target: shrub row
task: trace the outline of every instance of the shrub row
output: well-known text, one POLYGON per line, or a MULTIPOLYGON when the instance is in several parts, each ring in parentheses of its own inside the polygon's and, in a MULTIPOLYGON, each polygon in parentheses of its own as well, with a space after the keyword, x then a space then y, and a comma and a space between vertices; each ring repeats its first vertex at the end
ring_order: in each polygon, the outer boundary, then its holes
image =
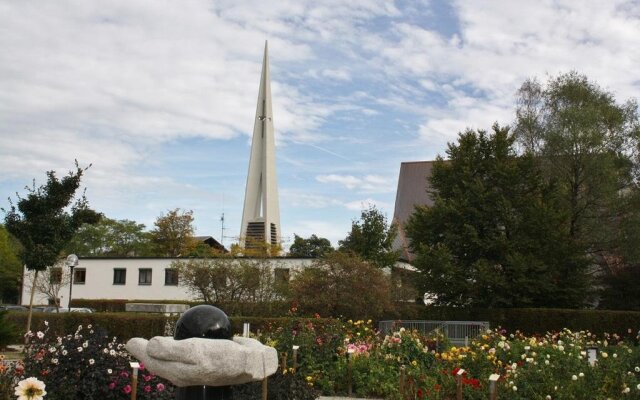
MULTIPOLYGON (((102 330, 104 335, 111 337, 116 336, 119 342, 124 342, 133 337, 140 337, 149 338, 155 336, 173 335, 177 316, 165 316, 161 314, 133 313, 33 313, 32 324, 32 331, 44 330, 45 326, 44 321, 48 322, 50 334, 59 336, 75 332, 79 325, 86 326, 90 324, 102 330)), ((325 318, 253 317, 236 316, 230 318, 233 333, 242 334, 244 322, 250 323, 251 332, 264 331, 274 326, 284 326, 295 320, 303 323, 312 320, 315 325, 328 324, 336 320, 325 318)), ((23 332, 26 327, 27 319, 27 313, 15 312, 6 314, 5 320, 16 328, 19 332, 23 332)), ((19 336, 12 342, 19 343, 19 336)))
MULTIPOLYGON (((239 315, 269 317, 277 317, 286 315, 290 307, 290 303, 282 301, 276 302, 261 303, 241 302, 230 302, 214 304, 217 307, 223 310, 228 315, 239 315)), ((195 301, 163 300, 149 300, 95 299, 72 299, 72 307, 88 307, 100 312, 124 312, 126 303, 142 303, 165 304, 186 304, 193 306, 206 303, 195 301)))
MULTIPOLYGON (((119 342, 123 342, 133 337, 150 337, 164 335, 166 331, 172 332, 177 317, 169 317, 159 314, 125 313, 33 313, 31 330, 35 332, 45 328, 44 321, 48 322, 50 333, 56 335, 66 335, 74 332, 80 324, 86 326, 90 324, 103 330, 104 335, 117 337, 119 342)), ((28 314, 20 311, 20 313, 11 313, 6 316, 6 320, 23 332, 26 327, 28 314)))
POLYGON ((617 333, 621 335, 627 335, 630 329, 634 338, 640 328, 640 312, 634 311, 621 311, 582 309, 578 310, 570 309, 547 309, 543 308, 529 309, 469 309, 461 308, 429 307, 407 304, 398 308, 395 313, 388 315, 389 319, 436 320, 469 321, 488 321, 492 327, 502 327, 510 331, 519 330, 528 335, 543 334, 549 331, 557 331, 567 328, 574 330, 588 330, 596 334, 611 333, 617 333))

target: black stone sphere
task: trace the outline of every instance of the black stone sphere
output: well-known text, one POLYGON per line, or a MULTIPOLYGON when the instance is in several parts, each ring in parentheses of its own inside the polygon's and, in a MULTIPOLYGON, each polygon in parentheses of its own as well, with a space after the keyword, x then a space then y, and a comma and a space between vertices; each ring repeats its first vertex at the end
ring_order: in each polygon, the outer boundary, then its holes
POLYGON ((229 318, 223 311, 216 307, 209 305, 198 305, 187 310, 177 321, 174 339, 180 340, 197 337, 198 338, 223 339, 232 339, 231 325, 229 318))

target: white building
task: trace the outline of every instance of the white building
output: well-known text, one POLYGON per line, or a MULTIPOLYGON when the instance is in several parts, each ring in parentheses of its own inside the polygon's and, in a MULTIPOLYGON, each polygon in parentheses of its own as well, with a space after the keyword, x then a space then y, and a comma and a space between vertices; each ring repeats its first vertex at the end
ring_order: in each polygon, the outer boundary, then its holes
MULTIPOLYGON (((79 264, 74 270, 74 275, 72 293, 72 299, 94 299, 139 300, 151 301, 158 300, 171 300, 182 301, 195 300, 186 287, 179 285, 179 277, 171 267, 171 263, 176 260, 187 260, 174 258, 80 258, 79 264)), ((314 259, 290 258, 269 258, 276 278, 288 280, 290 275, 297 270, 310 266, 314 259)), ((21 300, 23 305, 29 305, 33 272, 25 270, 24 275, 21 300)), ((59 286, 58 295, 62 307, 68 307, 69 291, 68 279, 63 279, 59 286)), ((42 305, 51 303, 50 295, 36 290, 34 304, 42 305)), ((68 269, 62 261, 59 266, 55 267, 68 274, 68 269)), ((52 274, 40 274, 39 279, 50 279, 52 274)))

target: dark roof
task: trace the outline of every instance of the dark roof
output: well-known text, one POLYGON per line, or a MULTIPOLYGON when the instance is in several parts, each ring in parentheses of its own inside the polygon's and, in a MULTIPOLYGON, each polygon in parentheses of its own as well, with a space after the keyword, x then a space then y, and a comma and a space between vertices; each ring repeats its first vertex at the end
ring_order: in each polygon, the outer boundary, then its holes
POLYGON ((224 252, 228 252, 228 250, 214 238, 211 236, 194 236, 194 239, 199 242, 205 243, 211 247, 224 252))
POLYGON ((408 248, 409 243, 404 230, 404 225, 413 212, 416 205, 421 205, 432 206, 433 202, 428 192, 429 188, 429 183, 428 178, 431 176, 433 161, 417 161, 415 162, 405 162, 401 163, 397 189, 393 221, 398 225, 398 234, 394 242, 393 249, 401 251, 400 258, 407 261, 411 262, 413 257, 408 248))

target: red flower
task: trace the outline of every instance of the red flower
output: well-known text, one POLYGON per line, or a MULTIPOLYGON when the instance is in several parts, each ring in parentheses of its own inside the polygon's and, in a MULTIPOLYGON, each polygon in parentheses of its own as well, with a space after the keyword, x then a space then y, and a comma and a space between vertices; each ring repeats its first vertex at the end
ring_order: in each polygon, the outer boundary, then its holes
POLYGON ((115 382, 110 382, 108 386, 110 390, 113 390, 115 388, 116 384, 115 382))
POLYGON ((132 389, 130 385, 126 385, 123 389, 123 392, 126 394, 130 394, 132 391, 132 389))

